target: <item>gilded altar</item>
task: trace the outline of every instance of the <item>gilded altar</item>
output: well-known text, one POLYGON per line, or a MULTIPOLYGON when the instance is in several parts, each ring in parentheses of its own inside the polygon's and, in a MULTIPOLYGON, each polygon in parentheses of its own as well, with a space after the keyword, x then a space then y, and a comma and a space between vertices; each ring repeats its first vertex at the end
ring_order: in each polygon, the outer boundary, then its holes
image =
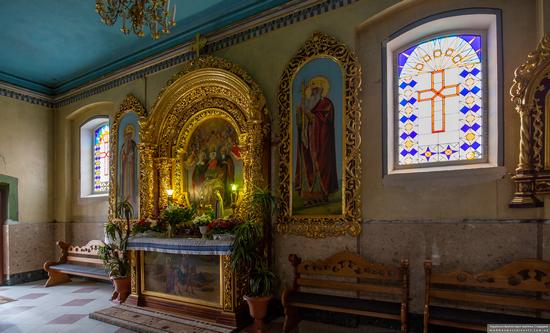
MULTIPOLYGON (((252 203, 252 193, 257 187, 266 188, 269 163, 266 141, 270 131, 265 99, 259 87, 245 71, 223 59, 208 56, 198 58, 185 64, 183 70, 174 76, 160 93, 151 111, 147 113, 137 98, 129 95, 114 118, 112 126, 115 134, 110 144, 114 154, 111 163, 110 220, 116 220, 117 201, 130 198, 136 208, 133 217, 134 222, 147 218, 157 219, 170 202, 176 205, 215 208, 221 216, 232 215, 242 220, 264 216, 252 203)), ((230 256, 226 254, 201 255, 181 253, 166 253, 141 249, 131 251, 131 294, 127 302, 140 306, 152 307, 196 316, 239 327, 239 314, 243 309, 242 296, 247 286, 245 279, 233 275, 230 269, 230 256), (196 274, 206 281, 201 290, 182 282, 190 274, 196 274), (154 274, 164 279, 177 279, 173 284, 155 285, 154 274), (165 268, 178 265, 179 277, 165 268), (208 273, 200 275, 196 266, 208 273)), ((178 240, 180 244, 194 240, 178 240)))

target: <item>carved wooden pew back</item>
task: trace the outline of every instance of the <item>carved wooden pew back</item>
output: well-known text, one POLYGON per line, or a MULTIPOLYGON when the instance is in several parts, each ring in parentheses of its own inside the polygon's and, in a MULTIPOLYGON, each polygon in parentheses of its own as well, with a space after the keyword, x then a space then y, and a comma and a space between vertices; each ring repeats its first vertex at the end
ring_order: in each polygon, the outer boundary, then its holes
POLYGON ((285 308, 285 332, 297 324, 296 313, 292 308, 300 307, 331 311, 396 320, 401 322, 401 332, 407 332, 408 296, 409 290, 408 261, 403 259, 399 267, 391 266, 370 262, 354 252, 344 251, 324 260, 303 261, 296 255, 290 255, 289 260, 293 266, 295 275, 293 287, 283 293, 283 304, 285 308), (319 304, 314 304, 310 301, 301 301, 300 298, 307 298, 310 294, 301 292, 305 288, 317 288, 322 296, 323 290, 352 291, 356 292, 356 297, 348 297, 351 301, 359 306, 353 309, 344 305, 338 305, 344 298, 323 295, 325 298, 319 298, 319 304), (376 306, 383 304, 376 301, 384 302, 384 306, 390 306, 392 301, 396 306, 397 311, 386 311, 376 306))
MULTIPOLYGON (((432 324, 484 331, 488 323, 496 323, 498 313, 503 313, 502 320, 521 321, 521 317, 535 317, 538 310, 550 311, 550 300, 541 299, 542 294, 550 292, 550 262, 534 259, 524 259, 509 263, 494 270, 475 274, 470 273, 460 270, 449 272, 432 272, 432 261, 427 260, 424 265, 425 269, 426 283, 424 315, 424 332, 427 333, 429 324, 432 324), (466 318, 451 320, 445 315, 441 316, 431 316, 431 310, 435 303, 466 309, 484 308, 480 311, 476 310, 479 317, 494 318, 492 322, 488 319, 485 323, 471 321, 466 318)), ((471 313, 455 310, 455 314, 471 313)), ((437 308, 443 315, 444 309, 437 308)))

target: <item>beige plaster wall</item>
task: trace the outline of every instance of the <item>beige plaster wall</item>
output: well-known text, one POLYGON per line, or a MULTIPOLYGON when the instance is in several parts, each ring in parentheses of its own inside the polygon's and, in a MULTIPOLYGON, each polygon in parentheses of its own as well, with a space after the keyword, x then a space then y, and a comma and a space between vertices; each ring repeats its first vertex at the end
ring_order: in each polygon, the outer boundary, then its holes
POLYGON ((53 134, 53 112, 49 108, 24 102, 9 97, 0 97, 0 174, 18 178, 18 219, 2 226, 3 248, 3 268, 4 274, 12 274, 40 269, 45 260, 53 259, 53 236, 54 226, 51 222, 53 218, 53 163, 54 157, 53 134))
POLYGON ((47 222, 52 220, 52 213, 53 203, 51 199, 53 192, 52 171, 54 149, 53 148, 53 114, 51 109, 45 107, 24 102, 11 98, 0 96, 0 174, 18 178, 19 222, 47 222))
MULTIPOLYGON (((509 176, 516 166, 518 153, 519 118, 507 97, 514 69, 526 59, 527 51, 535 48, 537 43, 536 0, 472 1, 433 0, 406 2, 397 9, 385 10, 398 1, 363 1, 289 26, 219 51, 215 55, 226 58, 247 70, 263 89, 273 119, 272 136, 276 142, 278 122, 277 90, 280 76, 291 57, 314 31, 324 31, 343 41, 358 54, 363 71, 363 89, 361 95, 363 110, 362 144, 363 162, 362 194, 363 198, 363 233, 358 237, 342 237, 319 240, 287 235, 275 235, 274 248, 276 268, 284 283, 290 283, 292 276, 287 257, 289 253, 296 253, 307 259, 324 258, 342 249, 356 251, 373 260, 396 264, 400 258, 409 258, 411 262, 413 310, 419 313, 423 284, 422 261, 432 255, 432 244, 437 244, 443 267, 462 267, 472 270, 488 269, 512 259, 542 255, 544 234, 548 233, 547 226, 534 220, 548 217, 544 209, 508 209, 508 203, 513 193, 513 185, 509 176), (381 101, 381 47, 383 39, 405 25, 430 14, 464 7, 484 7, 501 8, 503 13, 504 96, 505 166, 496 172, 481 174, 475 172, 434 174, 429 177, 382 178, 381 101)), ((89 230, 77 226, 89 223, 100 224, 107 214, 106 198, 84 203, 78 196, 77 159, 75 152, 76 139, 75 132, 80 122, 95 112, 86 107, 99 102, 113 102, 112 115, 127 94, 132 93, 144 103, 149 111, 167 80, 182 67, 176 66, 63 107, 55 112, 56 190, 54 215, 56 220, 71 223, 80 231, 89 230)), ((278 189, 278 151, 275 147, 273 151, 273 188, 278 189)), ((99 226, 89 226, 90 237, 95 237, 99 226)), ((83 232, 77 237, 85 241, 87 233, 83 232)), ((74 229, 66 234, 76 235, 74 229)))

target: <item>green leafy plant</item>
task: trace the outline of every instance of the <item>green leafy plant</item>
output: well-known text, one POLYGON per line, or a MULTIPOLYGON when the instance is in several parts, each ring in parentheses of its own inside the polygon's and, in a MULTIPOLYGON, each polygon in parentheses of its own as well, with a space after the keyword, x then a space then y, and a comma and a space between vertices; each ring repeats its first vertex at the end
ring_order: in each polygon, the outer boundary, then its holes
POLYGON ((98 251, 98 255, 103 262, 105 266, 109 271, 111 277, 126 277, 129 271, 129 261, 127 247, 130 234, 130 219, 133 215, 133 205, 127 200, 119 200, 116 209, 116 215, 119 219, 124 216, 125 221, 116 220, 109 222, 106 226, 105 230, 107 235, 111 242, 100 247, 98 251))
POLYGON ((250 296, 266 296, 272 294, 278 283, 278 278, 269 268, 262 246, 263 240, 262 224, 254 220, 249 220, 239 225, 235 231, 235 239, 232 246, 231 263, 233 270, 249 276, 250 290, 250 296))
POLYGON ((278 283, 278 278, 273 271, 262 265, 258 267, 258 268, 251 272, 250 281, 250 292, 252 296, 266 296, 271 295, 273 291, 277 287, 278 283))
POLYGON ((276 197, 272 195, 268 187, 261 188, 263 187, 256 186, 256 187, 252 195, 252 205, 259 208, 263 213, 263 218, 268 220, 271 216, 274 210, 277 206, 277 202, 276 197))
POLYGON ((203 214, 203 215, 198 216, 193 219, 193 224, 196 226, 208 226, 208 225, 212 220, 212 219, 211 215, 207 214, 203 214))
POLYGON ((195 207, 188 207, 173 205, 169 205, 162 213, 161 220, 167 224, 174 231, 178 225, 191 225, 191 222, 196 213, 195 207))

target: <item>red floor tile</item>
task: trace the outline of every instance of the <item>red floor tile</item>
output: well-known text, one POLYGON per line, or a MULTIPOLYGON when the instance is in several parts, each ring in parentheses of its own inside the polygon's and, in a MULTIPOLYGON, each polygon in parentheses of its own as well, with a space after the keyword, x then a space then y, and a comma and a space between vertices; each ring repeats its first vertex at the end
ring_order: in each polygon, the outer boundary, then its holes
POLYGON ((46 295, 48 295, 48 293, 31 293, 17 298, 18 300, 27 299, 36 299, 42 297, 46 295))
POLYGON ((65 314, 61 316, 54 319, 47 323, 50 324, 72 324, 83 318, 89 316, 86 314, 65 314))
POLYGON ((96 299, 74 299, 62 305, 63 306, 82 306, 87 304, 90 302, 94 301, 96 299))

